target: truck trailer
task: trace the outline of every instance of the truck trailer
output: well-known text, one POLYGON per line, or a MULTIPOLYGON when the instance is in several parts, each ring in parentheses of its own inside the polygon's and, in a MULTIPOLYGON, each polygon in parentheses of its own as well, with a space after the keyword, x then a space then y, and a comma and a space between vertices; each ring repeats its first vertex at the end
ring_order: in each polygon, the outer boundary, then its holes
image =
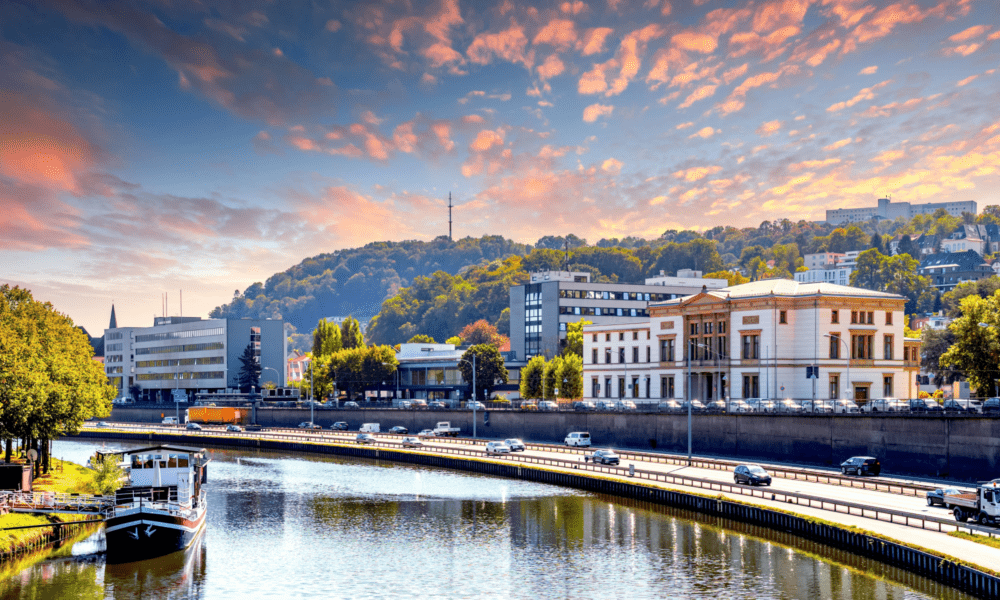
POLYGON ((207 424, 246 424, 249 420, 251 411, 247 408, 223 407, 217 407, 205 406, 203 407, 193 407, 186 410, 186 421, 207 424))

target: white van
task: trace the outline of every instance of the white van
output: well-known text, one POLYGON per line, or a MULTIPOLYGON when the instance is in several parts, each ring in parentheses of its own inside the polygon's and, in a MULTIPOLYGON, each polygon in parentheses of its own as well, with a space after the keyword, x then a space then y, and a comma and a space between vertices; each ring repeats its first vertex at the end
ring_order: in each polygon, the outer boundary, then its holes
POLYGON ((568 446, 591 447, 591 440, 589 432, 570 432, 563 442, 568 446))
POLYGON ((364 423, 359 430, 359 432, 368 433, 380 433, 380 423, 364 423))
POLYGON ((164 425, 171 425, 171 426, 180 424, 178 422, 178 421, 177 417, 165 417, 162 421, 163 426, 164 425))

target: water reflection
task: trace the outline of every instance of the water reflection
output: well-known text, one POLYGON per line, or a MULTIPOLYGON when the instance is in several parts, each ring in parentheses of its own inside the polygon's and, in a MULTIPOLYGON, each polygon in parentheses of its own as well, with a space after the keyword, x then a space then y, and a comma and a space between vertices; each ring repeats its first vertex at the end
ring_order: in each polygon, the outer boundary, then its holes
MULTIPOLYGON (((205 535, 189 552, 142 563, 107 565, 83 543, 79 556, 58 558, 27 568, 2 581, 4 598, 184 598, 212 600, 226 598, 338 598, 367 596, 629 598, 968 598, 963 594, 908 573, 771 530, 659 506, 548 486, 386 463, 228 451, 212 453, 209 520, 205 535)), ((60 443, 62 456, 89 455, 86 443, 60 443)))

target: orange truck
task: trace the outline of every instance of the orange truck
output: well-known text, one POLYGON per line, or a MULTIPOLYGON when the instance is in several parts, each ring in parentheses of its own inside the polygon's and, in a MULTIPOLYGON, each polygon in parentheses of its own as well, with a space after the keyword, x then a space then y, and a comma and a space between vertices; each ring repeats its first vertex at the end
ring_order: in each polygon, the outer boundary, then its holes
POLYGON ((187 422, 192 422, 210 424, 244 424, 249 421, 250 413, 250 409, 246 408, 224 407, 214 407, 206 406, 204 407, 194 407, 187 409, 187 422))

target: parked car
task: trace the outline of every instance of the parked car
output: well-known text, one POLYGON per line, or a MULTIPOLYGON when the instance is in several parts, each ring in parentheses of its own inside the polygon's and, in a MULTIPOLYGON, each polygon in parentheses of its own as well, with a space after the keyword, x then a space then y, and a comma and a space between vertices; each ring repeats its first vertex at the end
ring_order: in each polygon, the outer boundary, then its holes
POLYGON ((427 437, 435 437, 433 430, 429 429, 425 429, 420 431, 417 435, 417 436, 422 438, 427 437))
POLYGON ((495 454, 510 453, 510 448, 503 442, 491 441, 486 444, 485 452, 488 454, 495 454))
POLYGON ((441 401, 433 401, 428 404, 428 409, 439 410, 448 408, 447 404, 441 401))
POLYGON ((681 404, 675 400, 666 400, 659 403, 657 407, 660 412, 676 412, 681 410, 682 408, 681 404))
POLYGON ((548 400, 543 400, 538 403, 538 411, 554 411, 558 410, 558 405, 556 402, 548 400))
POLYGON ((368 433, 359 433, 356 437, 356 442, 362 444, 368 444, 373 443, 377 440, 372 434, 368 433))
POLYGON ((978 401, 967 399, 946 399, 943 404, 943 410, 947 412, 966 413, 971 414, 983 412, 983 403, 978 401))
POLYGON ((353 401, 348 401, 344 403, 343 407, 346 408, 351 408, 355 409, 360 408, 359 404, 357 402, 353 401))
POLYGON ((856 403, 850 400, 843 399, 832 400, 834 413, 859 413, 859 409, 856 403))
POLYGON ((349 423, 342 421, 336 422, 331 425, 331 430, 343 431, 347 431, 349 428, 349 423))
MULTIPOLYGON (((193 422, 188 422, 186 425, 186 429, 189 430, 202 430, 202 426, 197 423, 193 422)), ((109 425, 105 424, 104 426, 106 427, 109 425)), ((100 423, 99 426, 101 426, 100 423)))
POLYGON ((746 464, 737 466, 734 470, 734 482, 737 484, 743 484, 752 486, 761 485, 771 485, 772 481, 771 477, 763 467, 755 464, 746 464))
POLYGON ((571 432, 565 437, 564 443, 568 446, 590 447, 591 443, 590 433, 586 432, 571 432))
POLYGON ((469 410, 485 410, 485 406, 481 401, 471 400, 466 403, 466 408, 469 410))
POLYGON ((416 409, 427 409, 428 405, 427 401, 422 399, 415 399, 411 401, 411 408, 416 409))
POLYGON ((756 412, 756 409, 747 402, 746 401, 737 399, 738 400, 730 400, 728 404, 728 411, 732 413, 749 413, 756 412))
POLYGON ((238 425, 233 424, 229 424, 226 428, 227 433, 228 432, 243 432, 243 428, 238 425))
POLYGON ((927 506, 932 506, 936 505, 945 507, 950 509, 950 505, 946 502, 945 497, 947 495, 955 495, 963 493, 962 491, 952 488, 939 489, 928 491, 926 495, 927 506))
POLYGON ((987 399, 984 403, 983 401, 982 410, 983 414, 995 414, 1000 413, 1000 397, 995 397, 987 399))
POLYGON ((862 412, 866 412, 875 413, 880 412, 887 413, 906 412, 910 410, 910 404, 895 398, 871 399, 861 407, 862 412))
MULTIPOLYGON (((697 400, 690 401, 690 410, 693 412, 701 412, 705 411, 705 405, 701 401, 697 400)), ((681 407, 683 411, 688 411, 689 407, 688 405, 688 401, 681 402, 681 407)))
POLYGON ((310 422, 301 422, 298 426, 299 429, 321 429, 320 425, 310 422))
POLYGON ((398 403, 398 407, 401 409, 411 409, 413 405, 411 401, 407 400, 402 400, 398 403))
POLYGON ((788 412, 797 413, 802 411, 801 405, 790 399, 786 399, 778 400, 775 405, 775 412, 788 412))
POLYGON ((401 441, 401 445, 405 448, 416 448, 422 446, 423 442, 417 437, 404 437, 401 441))
POLYGON ((847 475, 851 474, 860 476, 867 475, 871 475, 878 476, 881 471, 881 465, 877 458, 866 456, 859 456, 848 459, 841 464, 842 474, 847 475))
POLYGON ((705 410, 711 412, 725 412, 727 409, 727 404, 725 400, 718 399, 720 400, 713 400, 707 404, 705 410))
POLYGON ((512 452, 520 451, 522 452, 526 450, 526 447, 523 441, 517 438, 510 438, 503 441, 505 442, 512 452))
POLYGON ((812 403, 812 412, 817 413, 834 413, 834 406, 832 401, 828 400, 813 400, 812 403))
POLYGON ((525 401, 520 404, 520 410, 525 411, 538 411, 538 406, 535 402, 525 401))
POLYGON ((615 402, 610 400, 599 400, 595 402, 596 406, 596 410, 601 411, 613 411, 615 407, 615 402))
POLYGON ((596 404, 591 401, 578 401, 573 403, 574 410, 579 411, 591 411, 596 410, 596 404))
POLYGON ((394 434, 408 434, 408 428, 401 426, 395 426, 389 429, 389 433, 394 434))
POLYGON ((615 410, 620 411, 637 411, 637 406, 635 402, 630 400, 619 400, 615 405, 615 410))
POLYGON ((936 400, 929 398, 924 398, 920 399, 910 399, 908 403, 910 412, 928 412, 926 413, 934 412, 936 413, 943 412, 943 407, 936 400))
POLYGON ((107 422, 101 421, 96 424, 96 427, 101 428, 110 428, 110 426, 107 422))
POLYGON ((620 465, 620 458, 613 450, 607 449, 595 450, 591 455, 584 457, 585 462, 590 461, 596 464, 598 463, 608 465, 612 464, 616 465, 620 465))

